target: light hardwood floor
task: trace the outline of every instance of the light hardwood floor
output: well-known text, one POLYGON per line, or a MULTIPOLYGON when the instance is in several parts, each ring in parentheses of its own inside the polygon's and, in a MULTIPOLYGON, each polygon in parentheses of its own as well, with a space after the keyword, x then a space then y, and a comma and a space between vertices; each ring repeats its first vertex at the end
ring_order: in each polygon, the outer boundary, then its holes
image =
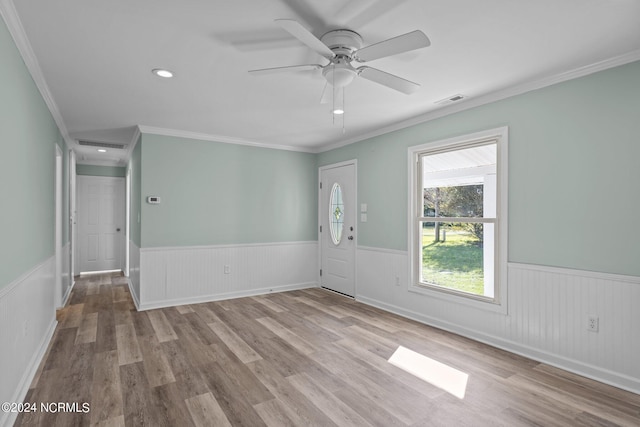
POLYGON ((135 311, 124 277, 116 275, 83 276, 76 285, 68 306, 58 313, 59 326, 24 402, 38 403, 65 402, 89 403, 88 413, 22 413, 15 425, 69 426, 82 425, 119 426, 265 426, 398 426, 531 426, 589 426, 640 425, 640 396, 396 316, 320 289, 313 289, 140 312, 135 311), (468 374, 467 386, 462 399, 409 374, 387 361, 400 345, 468 374))

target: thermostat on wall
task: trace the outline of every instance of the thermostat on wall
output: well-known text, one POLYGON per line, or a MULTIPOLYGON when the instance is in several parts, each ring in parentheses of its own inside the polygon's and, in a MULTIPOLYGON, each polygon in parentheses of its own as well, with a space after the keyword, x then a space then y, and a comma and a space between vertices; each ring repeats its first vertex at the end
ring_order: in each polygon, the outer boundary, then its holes
POLYGON ((161 200, 159 196, 148 196, 147 198, 147 202, 150 204, 160 204, 161 200))

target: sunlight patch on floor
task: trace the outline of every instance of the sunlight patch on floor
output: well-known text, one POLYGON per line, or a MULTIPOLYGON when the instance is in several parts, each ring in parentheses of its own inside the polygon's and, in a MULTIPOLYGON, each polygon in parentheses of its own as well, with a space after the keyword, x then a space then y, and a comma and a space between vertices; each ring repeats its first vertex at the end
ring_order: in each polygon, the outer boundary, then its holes
POLYGON ((388 362, 401 369, 443 390, 463 400, 465 395, 468 378, 468 374, 416 352, 401 346, 400 346, 389 359, 388 362))

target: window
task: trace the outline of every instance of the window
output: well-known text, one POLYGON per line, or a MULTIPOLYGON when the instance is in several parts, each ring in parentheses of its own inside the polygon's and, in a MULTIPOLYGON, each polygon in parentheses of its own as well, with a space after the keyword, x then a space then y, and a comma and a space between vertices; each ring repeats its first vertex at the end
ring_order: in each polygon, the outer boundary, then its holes
POLYGON ((329 209, 329 221, 331 237, 334 245, 339 245, 341 240, 344 220, 344 204, 342 198, 342 192, 341 187, 338 183, 334 183, 331 191, 329 209))
POLYGON ((409 233, 411 264, 410 290, 471 304, 504 309, 506 287, 502 284, 506 279, 506 240, 507 128, 503 128, 467 136, 409 148, 410 170, 410 217, 409 233))

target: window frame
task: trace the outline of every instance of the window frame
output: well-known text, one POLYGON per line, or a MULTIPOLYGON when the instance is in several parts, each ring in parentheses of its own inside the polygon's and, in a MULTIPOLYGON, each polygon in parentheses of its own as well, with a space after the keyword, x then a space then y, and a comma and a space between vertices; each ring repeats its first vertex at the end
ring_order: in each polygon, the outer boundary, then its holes
MULTIPOLYGON (((413 146, 408 148, 408 178, 409 188, 408 201, 409 207, 408 212, 409 276, 408 291, 417 293, 447 301, 506 314, 507 310, 507 274, 508 240, 508 128, 507 126, 413 146), (497 171, 496 219, 489 221, 495 223, 494 281, 494 295, 493 299, 447 288, 420 283, 422 263, 420 224, 424 220, 422 209, 423 192, 420 159, 426 153, 433 154, 461 149, 490 142, 496 141, 497 154, 496 173, 497 171)), ((429 217, 430 222, 435 218, 429 217)))

